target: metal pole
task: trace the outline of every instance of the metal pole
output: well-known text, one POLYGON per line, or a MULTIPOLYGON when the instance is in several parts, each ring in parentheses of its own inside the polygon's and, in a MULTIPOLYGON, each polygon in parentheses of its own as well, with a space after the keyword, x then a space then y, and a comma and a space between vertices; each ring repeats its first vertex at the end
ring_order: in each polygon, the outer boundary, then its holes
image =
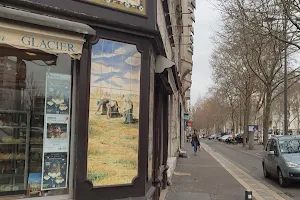
MULTIPOLYGON (((287 65, 288 65, 287 60, 287 50, 288 46, 287 42, 285 42, 284 55, 284 135, 288 135, 288 96, 287 92, 288 88, 288 82, 287 65)), ((287 41, 287 18, 285 15, 284 26, 284 33, 285 41, 287 41)))
POLYGON ((245 193, 245 200, 252 200, 253 199, 252 196, 252 191, 246 190, 245 193))

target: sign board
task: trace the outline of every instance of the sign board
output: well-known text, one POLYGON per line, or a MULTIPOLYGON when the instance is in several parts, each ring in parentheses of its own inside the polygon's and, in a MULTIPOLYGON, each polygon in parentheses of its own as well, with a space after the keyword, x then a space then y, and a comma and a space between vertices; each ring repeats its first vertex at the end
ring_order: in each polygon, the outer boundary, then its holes
POLYGON ((103 5, 109 7, 118 9, 132 13, 136 14, 145 15, 146 15, 146 1, 148 0, 85 0, 87 1, 96 4, 103 5))
POLYGON ((248 131, 251 132, 259 131, 258 130, 258 125, 249 125, 248 127, 248 131))
POLYGON ((184 118, 185 120, 189 120, 189 113, 184 113, 184 118))
POLYGON ((188 121, 187 124, 187 126, 192 127, 193 123, 192 121, 188 121))
POLYGON ((16 24, 9 23, 0 21, 0 44, 6 44, 14 47, 20 49, 35 49, 43 51, 52 54, 56 54, 61 53, 68 54, 72 57, 76 59, 80 59, 80 56, 82 52, 82 48, 85 41, 83 37, 76 34, 69 34, 39 29, 35 27, 23 26, 16 24))

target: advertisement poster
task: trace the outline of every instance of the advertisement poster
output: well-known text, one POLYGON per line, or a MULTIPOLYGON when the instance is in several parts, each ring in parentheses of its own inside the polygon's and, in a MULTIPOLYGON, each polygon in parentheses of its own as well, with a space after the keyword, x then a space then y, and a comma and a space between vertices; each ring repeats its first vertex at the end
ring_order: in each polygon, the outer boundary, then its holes
POLYGON ((68 161, 68 153, 45 153, 44 156, 44 165, 43 174, 42 189, 44 190, 55 189, 66 188, 67 186, 67 181, 68 161))
POLYGON ((28 193, 27 195, 31 197, 36 197, 40 196, 41 188, 41 184, 42 174, 40 173, 29 173, 28 182, 28 193))
POLYGON ((46 79, 45 108, 44 134, 43 141, 43 172, 41 180, 42 180, 42 190, 47 190, 63 188, 67 187, 68 156, 69 152, 70 114, 71 76, 69 75, 53 73, 47 73, 46 79))
POLYGON ((68 127, 69 121, 69 116, 55 115, 50 115, 52 116, 47 115, 45 119, 46 119, 46 123, 44 127, 45 128, 44 135, 44 152, 68 152, 69 146, 69 125, 68 127))
POLYGON ((69 115, 70 107, 70 95, 71 89, 70 91, 71 83, 71 76, 69 75, 59 74, 53 73, 49 73, 48 72, 47 77, 46 98, 46 114, 62 114, 69 115))

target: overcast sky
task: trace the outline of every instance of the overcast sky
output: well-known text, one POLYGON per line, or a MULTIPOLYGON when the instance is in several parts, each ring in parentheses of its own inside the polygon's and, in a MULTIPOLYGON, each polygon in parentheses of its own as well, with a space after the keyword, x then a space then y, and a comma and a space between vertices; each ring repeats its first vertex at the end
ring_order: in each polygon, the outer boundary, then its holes
POLYGON ((208 91, 208 87, 212 84, 211 75, 211 71, 209 63, 210 58, 213 48, 211 37, 213 36, 214 32, 218 30, 220 26, 219 15, 218 11, 214 7, 211 2, 212 1, 206 0, 196 0, 196 8, 195 12, 196 18, 196 22, 194 25, 195 32, 194 39, 194 46, 193 65, 192 78, 191 99, 191 103, 194 104, 197 100, 200 95, 203 96, 208 91))

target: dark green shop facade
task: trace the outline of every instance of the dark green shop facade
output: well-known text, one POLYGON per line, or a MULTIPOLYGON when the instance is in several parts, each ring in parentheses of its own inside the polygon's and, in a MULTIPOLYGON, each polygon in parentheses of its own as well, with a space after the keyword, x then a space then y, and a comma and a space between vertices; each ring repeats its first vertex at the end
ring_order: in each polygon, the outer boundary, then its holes
MULTIPOLYGON (((161 191, 166 187, 168 147, 168 100, 174 86, 178 88, 178 78, 172 62, 161 62, 165 57, 165 52, 156 21, 156 1, 142 0, 0 0, 0 7, 0 198, 23 199, 23 198, 92 200, 135 199, 158 199, 161 191), (157 67, 161 73, 157 73, 157 67)), ((169 9, 164 1, 164 10, 169 9)), ((170 21, 167 15, 166 22, 170 21)))

